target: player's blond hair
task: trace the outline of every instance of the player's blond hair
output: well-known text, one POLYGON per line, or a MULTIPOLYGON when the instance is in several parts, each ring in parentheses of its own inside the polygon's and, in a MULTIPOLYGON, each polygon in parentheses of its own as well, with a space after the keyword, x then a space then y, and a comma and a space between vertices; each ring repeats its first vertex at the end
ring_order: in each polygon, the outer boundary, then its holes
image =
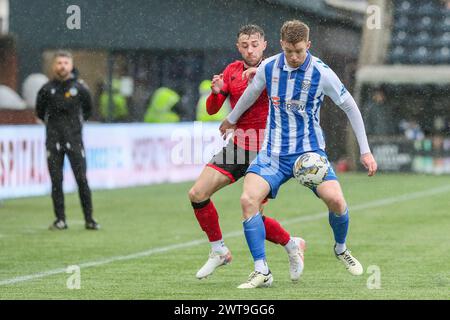
POLYGON ((299 20, 291 20, 285 22, 281 28, 281 40, 290 43, 295 44, 302 41, 309 42, 309 32, 310 30, 307 24, 299 20))

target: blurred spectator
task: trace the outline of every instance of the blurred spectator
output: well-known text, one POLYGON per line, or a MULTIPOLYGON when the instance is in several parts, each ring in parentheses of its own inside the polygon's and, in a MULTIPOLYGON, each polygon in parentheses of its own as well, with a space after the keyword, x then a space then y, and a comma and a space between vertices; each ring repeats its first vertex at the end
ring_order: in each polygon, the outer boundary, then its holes
POLYGON ((0 86, 0 108, 9 109, 22 110, 26 108, 26 104, 24 100, 13 90, 7 86, 1 85, 0 86))
POLYGON ((443 133, 445 134, 447 130, 447 126, 446 119, 442 116, 438 116, 434 118, 433 124, 435 133, 443 133))
POLYGON ((376 89, 373 94, 371 99, 367 105, 366 120, 366 129, 368 134, 373 135, 390 135, 395 133, 395 126, 393 120, 393 114, 390 106, 386 104, 386 97, 384 91, 381 89, 376 89))
POLYGON ((112 84, 112 113, 113 114, 109 115, 109 94, 108 90, 103 90, 99 100, 100 114, 103 119, 110 119, 114 122, 120 122, 126 120, 128 115, 128 111, 127 100, 125 96, 121 94, 120 89, 120 79, 113 79, 112 84))
POLYGON ((224 103, 222 107, 217 113, 212 115, 208 114, 206 104, 208 98, 211 93, 211 86, 212 80, 204 80, 200 83, 199 90, 200 97, 197 105, 196 120, 201 121, 222 121, 228 114, 231 109, 228 103, 224 103))
POLYGON ((150 123, 177 122, 181 121, 179 115, 172 111, 175 106, 180 100, 180 95, 172 89, 165 87, 159 87, 153 94, 150 100, 146 114, 145 113, 144 121, 150 123))
POLYGON ((24 80, 24 82, 22 86, 22 94, 26 103, 28 107, 34 108, 35 106, 37 96, 38 92, 42 86, 48 82, 50 80, 43 74, 39 73, 35 73, 30 75, 24 80))
POLYGON ((412 140, 423 140, 425 136, 423 131, 419 125, 415 120, 410 120, 408 121, 404 119, 402 119, 399 124, 400 130, 402 130, 407 139, 412 140))

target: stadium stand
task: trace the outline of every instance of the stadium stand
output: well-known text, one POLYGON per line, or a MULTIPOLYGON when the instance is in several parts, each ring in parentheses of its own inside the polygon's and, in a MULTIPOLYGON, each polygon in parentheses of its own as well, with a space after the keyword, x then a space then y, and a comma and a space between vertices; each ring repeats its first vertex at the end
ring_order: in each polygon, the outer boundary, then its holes
POLYGON ((450 63, 450 9, 446 1, 434 0, 423 1, 413 0, 403 0, 399 1, 394 1, 393 15, 394 19, 390 51, 388 62, 394 64, 446 64, 450 63))
MULTIPOLYGON (((448 93, 450 86, 450 0, 396 0, 392 1, 382 0, 369 0, 368 4, 377 6, 382 9, 381 25, 377 28, 364 27, 361 50, 354 94, 368 123, 368 137, 379 165, 380 170, 393 171, 399 170, 440 174, 450 172, 449 162, 450 158, 450 119, 448 115, 448 93)), ((348 149, 350 154, 356 152, 355 143, 349 135, 348 149)))

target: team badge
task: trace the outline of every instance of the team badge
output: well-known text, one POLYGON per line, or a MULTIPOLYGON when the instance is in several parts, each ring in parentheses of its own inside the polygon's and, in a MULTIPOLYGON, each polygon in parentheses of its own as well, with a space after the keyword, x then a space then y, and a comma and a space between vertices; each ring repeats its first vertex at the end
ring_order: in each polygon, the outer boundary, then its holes
POLYGON ((74 87, 70 89, 69 92, 71 96, 75 96, 79 93, 78 92, 77 88, 74 87))
POLYGON ((56 89, 52 88, 51 90, 51 94, 54 95, 56 93, 56 89))
POLYGON ((302 91, 308 91, 310 89, 311 85, 311 81, 309 80, 304 80, 302 83, 302 87, 301 85, 302 91))

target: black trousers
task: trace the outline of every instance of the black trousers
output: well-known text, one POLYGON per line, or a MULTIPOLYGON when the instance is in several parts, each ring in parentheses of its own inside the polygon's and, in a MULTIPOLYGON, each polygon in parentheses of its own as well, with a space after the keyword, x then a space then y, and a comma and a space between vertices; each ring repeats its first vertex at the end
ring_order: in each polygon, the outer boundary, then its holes
POLYGON ((54 208, 54 212, 57 218, 65 221, 65 211, 63 187, 63 168, 65 155, 67 155, 78 186, 78 190, 81 203, 85 220, 90 222, 92 219, 92 202, 91 191, 89 187, 86 175, 86 161, 83 143, 81 139, 75 139, 72 141, 65 141, 63 142, 47 139, 47 158, 49 173, 51 178, 52 188, 51 194, 54 208))

